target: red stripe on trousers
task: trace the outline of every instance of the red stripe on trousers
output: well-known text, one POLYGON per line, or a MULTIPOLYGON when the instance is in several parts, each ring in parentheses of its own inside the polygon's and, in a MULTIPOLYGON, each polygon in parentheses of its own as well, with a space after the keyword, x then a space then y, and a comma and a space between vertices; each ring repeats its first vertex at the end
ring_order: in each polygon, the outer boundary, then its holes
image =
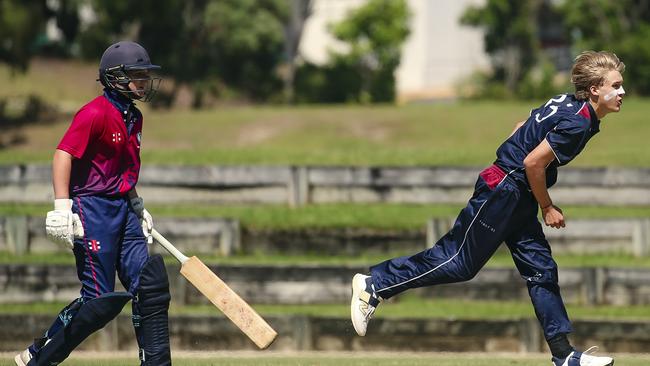
MULTIPOLYGON (((84 245, 86 252, 88 256, 89 262, 94 283, 96 291, 96 297, 100 297, 100 291, 93 262, 92 257, 88 248, 87 245, 84 245)), ((76 197, 79 211, 79 215, 82 222, 83 227, 86 227, 83 213, 80 200, 79 197, 76 197)), ((83 240, 85 244, 86 243, 86 239, 85 232, 84 230, 84 236, 83 240)))

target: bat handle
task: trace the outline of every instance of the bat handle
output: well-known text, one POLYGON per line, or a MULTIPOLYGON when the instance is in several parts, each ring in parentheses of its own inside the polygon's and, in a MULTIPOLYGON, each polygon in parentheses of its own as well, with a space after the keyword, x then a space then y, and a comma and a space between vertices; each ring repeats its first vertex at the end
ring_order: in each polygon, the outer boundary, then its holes
POLYGON ((182 264, 188 260, 188 257, 181 252, 172 244, 157 231, 153 228, 151 233, 154 239, 157 241, 172 255, 182 264))

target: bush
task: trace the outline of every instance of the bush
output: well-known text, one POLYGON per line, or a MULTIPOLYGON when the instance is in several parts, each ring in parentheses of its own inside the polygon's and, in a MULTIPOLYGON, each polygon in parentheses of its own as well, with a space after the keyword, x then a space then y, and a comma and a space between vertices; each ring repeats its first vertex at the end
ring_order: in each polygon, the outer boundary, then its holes
POLYGON ((483 71, 476 71, 466 78, 460 81, 456 87, 459 97, 465 99, 494 99, 499 100, 511 98, 512 94, 507 89, 504 83, 494 81, 492 77, 491 73, 483 71))
POLYGON ((321 67, 317 65, 309 63, 302 64, 296 71, 295 78, 295 100, 299 103, 337 103, 360 102, 361 78, 357 70, 343 59, 338 59, 331 65, 321 67))
POLYGON ((5 127, 10 127, 23 125, 29 123, 35 123, 40 122, 53 121, 57 116, 58 111, 55 107, 48 104, 38 96, 34 95, 29 95, 25 97, 13 97, 0 100, 0 126, 5 127))
POLYGON ((510 99, 519 99, 528 100, 545 99, 553 95, 566 92, 571 90, 571 85, 566 75, 557 72, 553 64, 547 61, 543 61, 534 66, 525 76, 522 81, 518 84, 516 93, 514 94, 508 90, 503 82, 496 81, 490 72, 475 72, 468 78, 460 82, 457 87, 457 92, 460 97, 466 99, 493 99, 497 100, 510 99))
POLYGON ((563 85, 558 85, 555 81, 557 72, 553 64, 547 61, 542 61, 532 68, 518 85, 517 92, 517 98, 522 99, 543 99, 563 92, 563 85))
POLYGON ((626 70, 623 76, 625 80, 625 89, 636 92, 642 95, 650 95, 650 68, 645 66, 650 58, 650 43, 647 41, 650 37, 650 25, 642 24, 637 32, 632 33, 621 42, 614 47, 612 49, 626 65, 626 70))

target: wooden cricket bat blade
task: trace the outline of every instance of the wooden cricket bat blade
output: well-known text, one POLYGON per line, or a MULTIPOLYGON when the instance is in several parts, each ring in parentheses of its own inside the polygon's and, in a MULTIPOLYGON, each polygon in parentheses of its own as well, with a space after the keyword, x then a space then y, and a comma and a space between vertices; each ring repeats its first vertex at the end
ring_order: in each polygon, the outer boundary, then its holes
POLYGON ((181 270, 181 274, 188 280, 238 327, 261 349, 265 349, 273 342, 277 335, 276 331, 246 302, 238 295, 223 281, 215 274, 197 257, 194 256, 187 259, 182 265, 181 270))

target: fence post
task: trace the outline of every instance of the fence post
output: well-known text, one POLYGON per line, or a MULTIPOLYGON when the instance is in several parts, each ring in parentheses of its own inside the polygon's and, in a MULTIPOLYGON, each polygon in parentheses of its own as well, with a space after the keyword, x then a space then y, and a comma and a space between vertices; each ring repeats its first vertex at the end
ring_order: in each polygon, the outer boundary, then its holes
POLYGON ((607 269, 602 267, 596 267, 594 273, 595 281, 595 301, 594 305, 605 305, 605 290, 607 275, 607 269))
POLYGON ((427 221, 426 232, 426 238, 425 249, 430 248, 444 235, 450 230, 452 224, 448 218, 431 218, 427 221))
POLYGON ((533 318, 522 318, 519 323, 520 335, 521 340, 522 338, 522 345, 524 349, 521 351, 538 353, 543 351, 542 348, 542 337, 540 328, 537 319, 533 318))
POLYGON ((438 233, 437 232, 437 225, 436 223, 437 219, 435 218, 431 218, 427 220, 426 229, 426 239, 425 248, 427 248, 432 245, 434 238, 436 238, 438 233))
POLYGON ((295 339, 295 349, 301 351, 308 351, 314 349, 314 336, 313 332, 314 330, 311 323, 311 318, 307 316, 291 316, 291 322, 295 339))
POLYGON ((241 248, 240 235, 239 220, 228 220, 220 224, 220 236, 219 243, 221 255, 225 256, 229 256, 235 253, 240 252, 241 248))
POLYGON ((170 290, 172 293, 171 299, 172 303, 181 306, 187 305, 191 301, 188 301, 188 286, 190 286, 184 276, 179 275, 180 268, 175 265, 171 268, 173 269, 168 269, 170 287, 170 290))
POLYGON ((605 274, 603 273, 602 268, 595 267, 597 268, 585 268, 581 271, 584 277, 584 300, 586 305, 593 306, 601 305, 603 300, 603 290, 605 274))
POLYGON ((290 179, 288 183, 289 207, 298 207, 303 206, 309 203, 309 193, 308 172, 307 168, 302 166, 296 167, 294 166, 290 168, 290 179))
POLYGON ((118 339, 119 339, 118 319, 114 319, 114 321, 109 322, 106 326, 99 331, 97 335, 97 351, 115 351, 119 349, 118 339))
POLYGON ((5 225, 6 241, 9 251, 15 254, 22 255, 27 252, 29 243, 29 235, 28 220, 26 216, 8 216, 5 220, 5 225))
POLYGON ((635 256, 639 257, 643 256, 647 256, 650 252, 650 219, 646 218, 637 220, 633 234, 633 252, 635 256))

